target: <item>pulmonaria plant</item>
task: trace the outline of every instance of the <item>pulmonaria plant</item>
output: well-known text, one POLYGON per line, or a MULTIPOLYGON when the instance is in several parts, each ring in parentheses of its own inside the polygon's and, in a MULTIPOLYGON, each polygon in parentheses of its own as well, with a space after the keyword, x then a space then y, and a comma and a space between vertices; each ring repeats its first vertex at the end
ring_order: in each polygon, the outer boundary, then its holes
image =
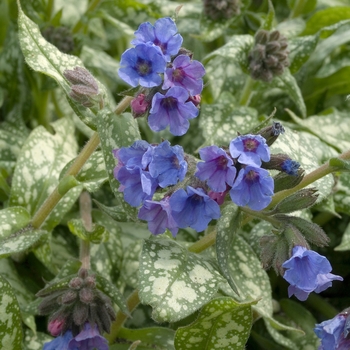
POLYGON ((148 22, 141 24, 135 34, 135 39, 131 42, 135 47, 129 49, 123 53, 120 64, 119 75, 122 79, 133 87, 140 85, 142 89, 136 93, 135 98, 131 104, 133 117, 148 117, 148 122, 151 129, 157 132, 163 130, 169 126, 171 133, 176 136, 184 135, 189 127, 189 120, 198 116, 199 112, 198 106, 203 86, 204 66, 199 62, 192 59, 192 53, 180 47, 183 40, 181 35, 177 33, 176 23, 169 17, 157 20, 154 25, 148 22))

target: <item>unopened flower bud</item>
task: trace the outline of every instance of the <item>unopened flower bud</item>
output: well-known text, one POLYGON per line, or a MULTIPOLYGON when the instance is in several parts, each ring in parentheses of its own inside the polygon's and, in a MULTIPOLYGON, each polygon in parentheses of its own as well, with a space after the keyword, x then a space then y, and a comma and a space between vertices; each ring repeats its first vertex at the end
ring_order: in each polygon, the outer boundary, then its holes
POLYGON ((273 122, 273 124, 262 129, 257 132, 257 134, 259 134, 266 139, 266 143, 270 146, 275 142, 279 135, 284 133, 285 131, 284 127, 283 126, 280 122, 273 122))
POLYGON ((84 280, 89 276, 89 273, 87 269, 83 268, 81 268, 78 272, 78 276, 84 280))
POLYGON ((64 304, 71 304, 76 301, 77 296, 77 292, 72 290, 70 290, 63 294, 60 300, 61 303, 64 304))
POLYGON ((77 302, 74 306, 73 315, 73 319, 74 323, 78 326, 81 326, 88 320, 89 308, 87 304, 84 304, 80 302, 77 302))
POLYGON ((228 19, 240 13, 239 2, 236 0, 205 0, 203 1, 204 5, 204 12, 209 18, 213 20, 228 19))
POLYGON ((80 103, 85 107, 93 107, 98 101, 99 90, 97 82, 93 76, 85 68, 81 67, 74 67, 74 70, 66 70, 62 73, 68 81, 72 84, 70 96, 73 100, 80 103))
POLYGON ((91 303, 94 299, 94 293, 91 289, 87 288, 83 288, 79 291, 79 295, 80 301, 86 304, 87 304, 91 303))
POLYGON ((201 100, 201 96, 202 95, 198 94, 194 96, 189 96, 188 100, 185 102, 191 102, 196 106, 198 106, 200 104, 201 100))
POLYGON ((96 286, 96 281, 94 276, 89 276, 85 278, 84 282, 85 286, 90 287, 88 288, 94 289, 96 286))
POLYGON ((264 30, 260 30, 255 37, 255 46, 249 54, 248 57, 249 68, 252 78, 256 80, 261 80, 266 82, 270 82, 274 76, 283 74, 284 68, 289 66, 288 56, 289 52, 287 49, 287 39, 276 30, 271 32, 264 30))
POLYGON ((268 162, 263 162, 263 163, 262 167, 266 169, 272 169, 282 171, 292 176, 297 176, 300 165, 297 161, 292 160, 288 155, 284 154, 274 154, 276 155, 271 155, 270 161, 268 162))
POLYGON ((50 321, 48 325, 48 330, 52 336, 56 336, 55 337, 61 334, 64 328, 65 322, 65 321, 66 320, 57 318, 55 319, 50 321))
POLYGON ((77 290, 81 288, 83 285, 83 279, 79 277, 75 277, 71 279, 69 283, 69 288, 77 290))
POLYGON ((134 118, 137 118, 142 116, 150 109, 151 105, 150 101, 149 101, 145 98, 145 94, 141 93, 132 100, 130 104, 131 106, 132 114, 134 118))

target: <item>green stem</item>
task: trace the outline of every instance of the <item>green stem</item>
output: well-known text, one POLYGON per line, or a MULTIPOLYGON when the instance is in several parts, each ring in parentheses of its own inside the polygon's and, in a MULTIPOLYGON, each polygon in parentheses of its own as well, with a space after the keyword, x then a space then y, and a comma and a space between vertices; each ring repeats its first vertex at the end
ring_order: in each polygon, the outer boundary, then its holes
POLYGON ((239 105, 244 106, 250 105, 249 104, 253 90, 254 87, 256 82, 249 76, 248 76, 245 83, 243 90, 240 97, 239 104, 239 105))
POLYGON ((122 113, 130 104, 130 103, 134 97, 126 96, 119 102, 119 103, 114 112, 114 113, 118 115, 122 113))
MULTIPOLYGON (((82 17, 83 18, 89 13, 95 10, 96 7, 100 4, 101 0, 93 0, 88 7, 86 11, 82 17)), ((79 32, 84 25, 84 24, 81 18, 76 24, 73 29, 72 32, 75 34, 79 32)))
MULTIPOLYGON (((79 199, 80 213, 83 225, 87 232, 92 232, 92 218, 91 214, 92 206, 91 197, 88 192, 82 192, 79 199)), ((80 260, 82 264, 81 267, 88 270, 90 269, 90 241, 80 240, 80 260)))
POLYGON ((299 16, 302 12, 304 8, 305 4, 305 0, 296 0, 296 1, 292 10, 289 17, 291 18, 295 18, 299 16))
POLYGON ((54 0, 48 0, 47 8, 46 13, 47 11, 47 18, 51 19, 53 10, 54 0))
MULTIPOLYGON (((67 171, 64 177, 71 175, 76 176, 80 170, 92 154, 99 144, 99 136, 96 131, 81 152, 67 171)), ((52 193, 46 200, 42 205, 34 216, 32 222, 32 226, 35 228, 39 228, 63 196, 58 191, 57 187, 52 193)))
POLYGON ((339 311, 329 304, 325 299, 318 295, 314 293, 311 293, 308 298, 305 302, 306 305, 316 310, 322 314, 327 318, 331 319, 332 318, 339 313, 339 311))
MULTIPOLYGON (((113 344, 115 341, 120 330, 128 316, 123 313, 120 311, 118 311, 116 317, 115 321, 113 322, 111 326, 110 333, 106 335, 105 334, 105 338, 109 341, 109 344, 113 344)), ((138 292, 137 290, 134 290, 129 296, 127 300, 127 307, 130 313, 139 305, 140 301, 139 297, 138 292)))
POLYGON ((195 253, 199 253, 203 251, 211 246, 215 243, 216 239, 217 232, 218 231, 214 230, 213 231, 206 235, 198 241, 191 245, 188 249, 188 251, 195 253))

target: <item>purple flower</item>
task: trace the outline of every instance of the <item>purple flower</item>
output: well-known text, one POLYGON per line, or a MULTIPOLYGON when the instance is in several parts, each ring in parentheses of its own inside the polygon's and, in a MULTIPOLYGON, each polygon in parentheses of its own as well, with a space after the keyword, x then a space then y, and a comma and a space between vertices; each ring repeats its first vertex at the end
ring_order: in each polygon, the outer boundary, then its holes
POLYGON ((267 207, 272 200, 271 196, 273 195, 274 183, 267 170, 250 166, 244 167, 246 168, 241 169, 230 191, 230 195, 233 202, 239 206, 248 206, 254 210, 261 210, 267 207))
POLYGON ((298 170, 301 164, 296 161, 290 159, 286 159, 281 165, 281 167, 282 171, 283 171, 289 175, 296 176, 298 175, 298 170))
MULTIPOLYGON (((164 141, 156 147, 152 149, 152 158, 149 164, 149 171, 152 177, 157 178, 160 187, 164 188, 170 185, 175 185, 178 181, 182 181, 186 175, 187 169, 187 163, 184 158, 184 152, 182 146, 170 146, 169 141, 164 141)), ((150 154, 150 151, 146 152, 150 154)))
POLYGON ((146 200, 151 199, 158 185, 157 180, 150 175, 149 172, 143 170, 139 167, 128 168, 127 166, 123 166, 119 171, 117 175, 117 179, 122 185, 119 189, 119 191, 123 192, 125 201, 132 206, 136 207, 146 200))
POLYGON ((86 323, 83 330, 76 336, 70 340, 67 350, 92 350, 96 349, 101 350, 107 350, 109 349, 107 340, 101 336, 99 332, 96 323, 92 328, 89 323, 86 323))
POLYGON ((209 222, 213 219, 218 219, 220 216, 220 208, 216 201, 212 199, 200 188, 195 189, 190 186, 187 187, 187 192, 183 189, 178 190, 170 197, 170 204, 173 217, 179 228, 191 227, 198 232, 205 230, 209 222))
POLYGON ((201 159, 205 161, 197 163, 197 171, 195 174, 200 180, 204 181, 208 180, 207 183, 212 190, 216 192, 223 192, 226 190, 226 186, 232 186, 236 175, 236 169, 231 158, 227 154, 223 149, 216 146, 207 146, 209 147, 202 148, 199 152, 201 159))
POLYGON ((138 45, 142 43, 151 43, 154 45, 159 47, 167 62, 171 61, 169 56, 177 54, 182 44, 183 39, 180 34, 177 34, 177 29, 176 25, 172 19, 167 17, 168 18, 161 18, 155 22, 154 27, 151 23, 147 22, 141 24, 135 34, 136 39, 132 40, 132 45, 138 45))
POLYGON ((230 153, 233 158, 238 158, 239 163, 249 165, 261 167, 261 160, 267 163, 270 159, 270 151, 265 139, 259 135, 253 135, 250 134, 239 136, 230 142, 230 153))
POLYGON ((120 161, 124 165, 130 168, 135 167, 135 166, 140 167, 144 170, 148 165, 148 163, 145 164, 143 160, 144 155, 152 146, 147 142, 143 140, 138 140, 133 143, 130 147, 122 147, 121 149, 117 149, 113 151, 114 156, 118 159, 118 166, 120 161))
POLYGON ((141 208, 140 208, 138 216, 139 219, 144 220, 148 222, 148 228, 150 232, 156 235, 164 233, 166 229, 169 229, 174 237, 175 237, 178 231, 178 227, 171 214, 171 210, 169 202, 169 197, 165 197, 162 201, 158 202, 154 201, 146 200, 141 208))
POLYGON ((181 86, 187 90, 191 95, 195 95, 200 94, 203 88, 203 82, 202 77, 204 76, 205 72, 204 66, 198 61, 194 60, 191 60, 189 56, 185 55, 178 55, 174 60, 171 67, 166 69, 164 76, 164 81, 162 89, 165 90, 173 86, 181 86))
POLYGON ((348 313, 340 313, 332 319, 328 320, 316 325, 314 330, 316 334, 321 340, 321 345, 318 350, 346 350, 350 349, 350 339, 346 339, 347 335, 349 331, 349 327, 347 327, 347 319, 349 319, 348 313))
POLYGON ((120 78, 135 88, 138 84, 144 87, 152 87, 159 86, 163 80, 159 75, 159 73, 164 73, 166 63, 160 49, 154 46, 144 44, 140 44, 135 47, 127 50, 121 55, 120 68, 118 71, 120 78))
POLYGON ((51 341, 49 342, 44 344, 43 349, 44 350, 66 350, 68 349, 68 345, 73 336, 71 331, 68 331, 63 334, 64 335, 59 336, 51 341))
POLYGON ((170 124, 170 132, 176 136, 180 136, 186 133, 189 127, 189 123, 188 119, 196 118, 200 110, 191 102, 186 102, 189 96, 187 91, 181 87, 172 87, 164 95, 158 92, 154 96, 152 100, 152 106, 148 120, 149 125, 152 130, 157 132, 163 130, 170 124))
POLYGON ((293 249, 291 258, 283 263, 282 267, 286 269, 283 277, 290 285, 288 288, 288 294, 290 298, 294 294, 300 301, 305 301, 310 293, 314 291, 320 293, 331 286, 333 280, 343 280, 343 278, 339 276, 331 274, 332 268, 327 258, 313 251, 301 246, 295 246, 293 249))

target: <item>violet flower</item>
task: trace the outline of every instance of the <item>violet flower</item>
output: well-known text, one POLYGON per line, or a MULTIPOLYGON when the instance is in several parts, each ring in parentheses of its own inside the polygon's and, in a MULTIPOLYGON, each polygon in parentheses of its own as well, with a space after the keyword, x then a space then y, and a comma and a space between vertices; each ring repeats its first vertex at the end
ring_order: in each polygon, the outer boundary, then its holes
POLYGON ((140 44, 135 47, 127 50, 121 55, 120 68, 118 71, 119 76, 122 79, 133 87, 139 85, 150 88, 161 85, 162 79, 159 74, 164 72, 166 65, 163 55, 158 47, 144 44, 140 44))
POLYGON ((207 181, 208 186, 215 192, 225 192, 227 185, 232 187, 236 174, 236 169, 231 158, 227 154, 223 149, 216 146, 210 146, 200 149, 199 153, 201 158, 204 162, 197 163, 197 171, 195 174, 199 179, 203 181, 207 181))
POLYGON ((205 230, 212 219, 218 219, 220 216, 220 208, 216 201, 215 201, 208 196, 202 188, 194 188, 188 185, 187 192, 183 189, 177 190, 170 198, 170 204, 172 212, 172 215, 179 228, 191 227, 198 232, 205 230))
POLYGON ((102 336, 100 334, 98 330, 97 325, 91 326, 90 323, 86 323, 83 330, 69 342, 67 350, 92 350, 96 349, 101 350, 107 350, 109 349, 107 340, 102 336))
POLYGON ((66 331, 64 334, 59 336, 55 338, 49 342, 45 343, 43 347, 43 350, 68 350, 68 345, 73 336, 71 331, 66 331))
POLYGON ((254 210, 262 210, 268 206, 272 199, 274 183, 267 170, 250 166, 241 169, 230 191, 230 195, 233 202, 239 206, 247 206, 254 210))
POLYGON ((254 135, 249 134, 240 136, 231 141, 229 149, 232 157, 234 158, 238 158, 238 162, 242 164, 260 167, 262 162, 262 161, 267 162, 270 160, 270 151, 265 139, 259 135, 254 135))
POLYGON ((170 56, 177 54, 182 44, 183 39, 181 35, 177 33, 177 28, 175 22, 171 18, 167 17, 158 19, 154 24, 154 27, 151 23, 147 22, 141 24, 138 29, 135 33, 135 39, 130 42, 134 45, 138 45, 144 43, 151 43, 156 46, 159 47, 166 61, 170 63, 170 56))
POLYGON ((156 235, 164 233, 166 229, 169 229, 174 237, 175 237, 178 231, 178 227, 172 216, 171 211, 169 200, 169 196, 159 202, 147 200, 145 201, 139 211, 138 216, 139 219, 144 220, 148 222, 148 228, 151 233, 156 235))
POLYGON ((164 76, 164 81, 162 89, 165 90, 173 86, 180 86, 186 89, 191 95, 195 95, 200 94, 203 88, 203 77, 205 73, 205 68, 200 62, 195 60, 191 60, 189 56, 185 55, 178 55, 172 63, 172 67, 166 68, 164 76))
POLYGON ((343 281, 342 277, 330 273, 332 268, 327 258, 313 251, 301 246, 295 246, 293 249, 291 258, 283 263, 282 267, 286 269, 283 277, 290 285, 288 288, 288 294, 290 298, 294 294, 300 301, 305 301, 310 293, 314 291, 320 293, 331 286, 333 280, 338 280, 343 281))
POLYGON ((154 96, 152 100, 152 106, 148 120, 149 125, 152 130, 157 132, 163 130, 169 125, 171 133, 176 136, 181 136, 186 133, 189 127, 189 120, 198 116, 199 112, 198 108, 191 102, 186 102, 189 96, 187 90, 181 87, 172 87, 164 95, 158 92, 154 96))

